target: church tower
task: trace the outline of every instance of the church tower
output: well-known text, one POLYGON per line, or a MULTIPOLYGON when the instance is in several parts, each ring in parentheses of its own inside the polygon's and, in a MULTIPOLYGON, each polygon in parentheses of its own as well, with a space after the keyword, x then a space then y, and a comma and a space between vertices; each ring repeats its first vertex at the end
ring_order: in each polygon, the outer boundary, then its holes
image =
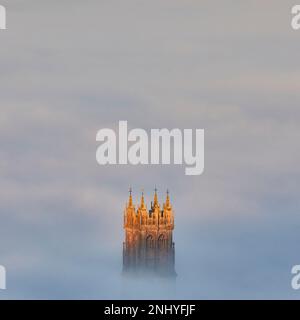
POLYGON ((176 274, 174 266, 175 262, 175 248, 173 240, 174 220, 174 215, 172 206, 170 200, 169 192, 167 191, 165 203, 161 207, 158 201, 157 189, 155 188, 154 198, 148 211, 144 198, 144 193, 142 193, 140 202, 137 208, 133 205, 132 192, 130 188, 129 195, 129 199, 126 205, 124 215, 124 220, 125 240, 123 244, 123 273, 136 275, 141 274, 148 274, 157 275, 165 277, 175 277, 176 274))

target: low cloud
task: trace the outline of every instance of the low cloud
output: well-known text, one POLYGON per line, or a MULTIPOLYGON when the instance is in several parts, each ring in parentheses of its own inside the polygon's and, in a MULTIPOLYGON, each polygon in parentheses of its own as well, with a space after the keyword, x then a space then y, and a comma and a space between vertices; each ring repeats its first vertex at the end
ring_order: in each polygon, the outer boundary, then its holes
POLYGON ((0 127, 0 218, 0 264, 7 266, 8 286, 3 298, 104 298, 131 297, 131 293, 121 293, 122 238, 122 216, 129 185, 133 186, 135 203, 144 187, 149 204, 155 184, 159 189, 159 198, 163 201, 166 188, 170 189, 176 216, 175 232, 178 297, 203 298, 277 298, 294 297, 289 287, 290 264, 298 264, 295 245, 300 240, 296 228, 299 224, 297 213, 299 182, 299 107, 300 96, 297 66, 299 47, 296 34, 290 30, 290 1, 252 1, 247 4, 225 1, 217 11, 211 2, 181 1, 129 1, 122 3, 111 1, 54 1, 40 3, 29 1, 2 1, 9 13, 8 30, 1 34, 0 75, 1 108, 0 127), (119 166, 101 167, 96 162, 96 133, 100 128, 117 126, 119 120, 127 120, 131 128, 205 128, 205 172, 199 177, 187 177, 180 166, 119 166))

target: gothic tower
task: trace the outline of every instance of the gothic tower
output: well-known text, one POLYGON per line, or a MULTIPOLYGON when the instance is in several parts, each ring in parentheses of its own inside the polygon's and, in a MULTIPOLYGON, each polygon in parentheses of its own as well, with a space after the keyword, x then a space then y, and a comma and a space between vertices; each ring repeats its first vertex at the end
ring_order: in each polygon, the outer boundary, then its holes
POLYGON ((158 201, 157 190, 155 189, 154 199, 151 203, 151 207, 148 211, 144 198, 144 194, 142 192, 140 203, 137 208, 133 204, 131 188, 130 190, 129 200, 125 207, 124 220, 125 240, 123 244, 123 273, 136 275, 141 274, 150 274, 168 277, 176 277, 174 265, 175 261, 175 248, 173 240, 174 216, 172 206, 170 200, 169 193, 167 190, 166 200, 162 207, 162 209, 158 201))

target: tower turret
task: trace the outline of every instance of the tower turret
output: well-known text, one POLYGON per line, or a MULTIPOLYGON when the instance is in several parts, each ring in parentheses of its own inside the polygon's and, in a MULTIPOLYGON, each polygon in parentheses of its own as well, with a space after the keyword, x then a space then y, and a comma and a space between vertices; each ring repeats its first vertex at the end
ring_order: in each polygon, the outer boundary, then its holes
POLYGON ((128 207, 132 207, 133 206, 132 195, 132 189, 130 186, 129 193, 129 198, 128 207))
POLYGON ((167 190, 166 202, 164 203, 163 210, 163 215, 165 220, 164 220, 165 222, 171 230, 174 228, 174 218, 173 213, 172 206, 170 201, 169 190, 167 190))
POLYGON ((130 187, 129 192, 129 199, 125 209, 124 218, 124 227, 129 226, 133 226, 131 225, 135 224, 136 219, 136 215, 135 208, 133 204, 132 195, 132 190, 130 187))
POLYGON ((152 222, 154 225, 158 225, 161 213, 160 210, 160 206, 158 201, 157 190, 156 186, 154 192, 155 190, 153 205, 151 209, 151 212, 152 222))
POLYGON ((137 211, 137 214, 140 226, 142 224, 146 224, 147 220, 147 208, 145 204, 144 197, 144 192, 142 192, 141 201, 137 211))
POLYGON ((157 194, 157 188, 155 187, 154 191, 155 191, 153 204, 153 208, 158 207, 159 207, 158 199, 157 194))
POLYGON ((167 190, 166 205, 167 208, 171 207, 170 203, 169 190, 167 190))

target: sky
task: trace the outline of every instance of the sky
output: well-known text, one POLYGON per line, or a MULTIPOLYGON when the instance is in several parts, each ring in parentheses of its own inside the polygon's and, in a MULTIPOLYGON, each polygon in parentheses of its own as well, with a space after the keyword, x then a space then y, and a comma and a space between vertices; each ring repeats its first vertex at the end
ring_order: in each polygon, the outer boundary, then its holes
MULTIPOLYGON (((300 32, 291 29, 291 9, 295 2, 290 0, 242 1, 225 0, 221 2, 186 0, 70 1, 0 0, 7 10, 7 30, 0 33, 0 262, 7 269, 7 290, 0 292, 0 299, 106 299, 137 298, 133 292, 123 292, 122 276, 123 211, 127 200, 129 185, 133 188, 134 201, 138 203, 142 188, 149 205, 156 185, 161 203, 168 187, 175 212, 176 297, 184 299, 300 299, 300 292, 291 288, 291 267, 300 263, 299 247, 300 241, 299 189, 300 137, 300 68, 299 64, 300 32), (202 176, 185 176, 183 166, 173 165, 165 166, 99 166, 96 161, 96 132, 102 128, 117 128, 119 120, 127 120, 129 128, 191 128, 205 129, 205 168, 202 176)), ((159 290, 148 290, 143 298, 169 298, 172 292, 158 283, 159 290)))

